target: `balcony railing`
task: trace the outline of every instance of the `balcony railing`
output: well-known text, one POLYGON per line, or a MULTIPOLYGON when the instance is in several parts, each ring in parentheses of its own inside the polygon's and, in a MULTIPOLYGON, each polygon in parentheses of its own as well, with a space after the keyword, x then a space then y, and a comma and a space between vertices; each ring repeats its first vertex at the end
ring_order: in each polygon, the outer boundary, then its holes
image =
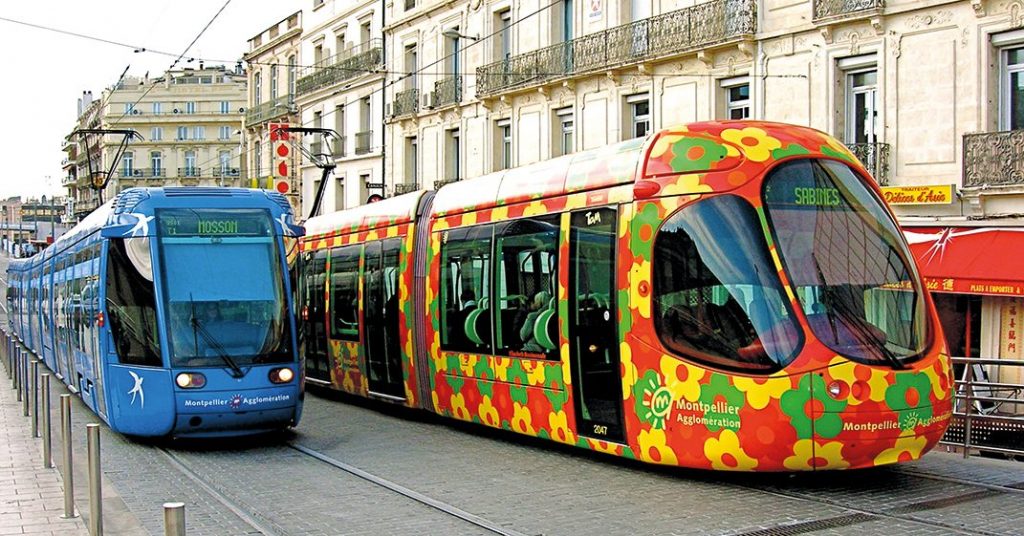
POLYGON ((704 3, 595 33, 479 67, 477 71, 476 96, 481 99, 515 89, 538 85, 564 78, 663 58, 752 37, 756 30, 756 0, 712 0, 704 3))
POLYGON ((451 75, 443 78, 435 82, 433 103, 436 108, 461 102, 462 96, 463 79, 461 75, 451 75))
POLYGON ((361 155, 369 153, 371 149, 372 136, 373 132, 371 131, 358 132, 355 136, 355 155, 361 155))
POLYGON ((246 113, 246 126, 250 126, 274 119, 287 114, 294 107, 294 95, 288 94, 258 105, 249 109, 246 113))
POLYGON ((890 145, 886 143, 855 143, 846 145, 850 150, 861 162, 868 171, 875 179, 880 186, 887 186, 889 182, 889 167, 890 145))
POLYGON ((420 189, 420 187, 417 183, 413 182, 414 183, 396 183, 394 186, 394 191, 395 195, 399 195, 407 193, 416 191, 420 189))
POLYGON ((395 98, 392 104, 391 115, 392 118, 399 117, 415 113, 418 110, 419 90, 414 88, 396 93, 395 98))
POLYGON ((966 134, 963 138, 963 187, 997 186, 1008 185, 1024 185, 1024 130, 1013 130, 1001 132, 966 134))
POLYGON ((434 188, 435 190, 439 189, 445 185, 461 181, 461 178, 451 178, 449 179, 439 180, 434 182, 434 188))
POLYGON ((219 178, 223 177, 230 178, 237 177, 241 174, 239 168, 218 167, 213 169, 212 176, 215 178, 219 178))
POLYGON ((836 19, 845 18, 857 14, 868 14, 878 12, 884 7, 884 0, 814 0, 813 7, 813 22, 819 22, 836 19))
POLYGON ((201 168, 195 167, 178 167, 178 177, 198 178, 202 176, 202 172, 201 168))
POLYGON ((341 136, 331 141, 333 150, 332 153, 335 158, 340 158, 346 156, 346 148, 347 136, 341 136))
POLYGON ((302 94, 317 90, 373 71, 383 63, 381 39, 377 38, 351 47, 343 52, 305 68, 297 83, 296 93, 302 94))
POLYGON ((147 168, 143 170, 144 175, 149 178, 161 178, 165 177, 166 173, 166 168, 147 168))

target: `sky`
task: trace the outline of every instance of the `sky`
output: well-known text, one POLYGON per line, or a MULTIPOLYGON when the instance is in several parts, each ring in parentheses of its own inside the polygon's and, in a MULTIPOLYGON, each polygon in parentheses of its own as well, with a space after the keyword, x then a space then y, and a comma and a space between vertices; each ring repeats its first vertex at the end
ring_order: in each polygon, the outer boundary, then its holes
MULTIPOLYGON (((77 117, 77 100, 85 90, 92 90, 94 98, 100 98, 103 89, 114 84, 127 66, 129 75, 141 76, 149 71, 151 77, 166 71, 176 58, 151 52, 135 53, 135 47, 180 54, 227 1, 227 6, 188 52, 186 57, 232 60, 231 66, 247 49, 247 40, 304 6, 306 0, 94 0, 0 2, 0 17, 131 45, 123 47, 62 34, 0 20, 0 50, 5 50, 5 74, 0 85, 0 102, 5 105, 9 122, 0 131, 0 143, 6 155, 6 172, 0 174, 0 199, 12 196, 35 197, 67 194, 61 183, 64 173, 61 163, 66 154, 61 150, 64 138, 74 128, 77 117)), ((219 64, 208 60, 207 66, 219 64)))

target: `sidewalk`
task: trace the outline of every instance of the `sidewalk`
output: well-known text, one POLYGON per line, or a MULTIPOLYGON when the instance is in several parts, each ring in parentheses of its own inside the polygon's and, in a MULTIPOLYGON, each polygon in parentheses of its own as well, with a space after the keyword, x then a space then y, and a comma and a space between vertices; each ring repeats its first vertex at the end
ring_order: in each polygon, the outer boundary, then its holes
POLYGON ((57 470, 42 468, 42 439, 31 437, 31 420, 22 415, 22 403, 17 401, 16 394, 6 373, 6 369, 0 366, 0 535, 89 535, 82 517, 62 520, 63 506, 63 490, 61 477, 57 470))

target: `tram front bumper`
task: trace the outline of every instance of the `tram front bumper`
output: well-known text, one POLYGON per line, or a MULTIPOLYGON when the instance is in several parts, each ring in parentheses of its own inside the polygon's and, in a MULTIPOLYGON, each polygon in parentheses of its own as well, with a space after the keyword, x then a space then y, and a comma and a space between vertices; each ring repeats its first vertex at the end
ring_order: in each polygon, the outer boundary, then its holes
POLYGON ((256 433, 283 428, 297 424, 300 395, 297 384, 283 387, 235 391, 178 391, 177 413, 173 435, 190 437, 228 435, 243 433, 256 433))

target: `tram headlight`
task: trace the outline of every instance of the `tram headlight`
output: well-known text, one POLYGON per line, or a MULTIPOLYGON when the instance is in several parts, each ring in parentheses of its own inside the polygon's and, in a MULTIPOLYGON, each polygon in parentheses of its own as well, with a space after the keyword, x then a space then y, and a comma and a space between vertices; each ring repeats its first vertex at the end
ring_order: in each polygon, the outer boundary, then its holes
POLYGON ((291 382, 294 378, 294 372, 289 368, 278 368, 270 371, 269 378, 272 383, 282 384, 291 382))
POLYGON ((204 375, 199 373, 186 373, 179 373, 176 378, 176 384, 183 389, 194 389, 203 387, 206 383, 206 379, 204 375))

